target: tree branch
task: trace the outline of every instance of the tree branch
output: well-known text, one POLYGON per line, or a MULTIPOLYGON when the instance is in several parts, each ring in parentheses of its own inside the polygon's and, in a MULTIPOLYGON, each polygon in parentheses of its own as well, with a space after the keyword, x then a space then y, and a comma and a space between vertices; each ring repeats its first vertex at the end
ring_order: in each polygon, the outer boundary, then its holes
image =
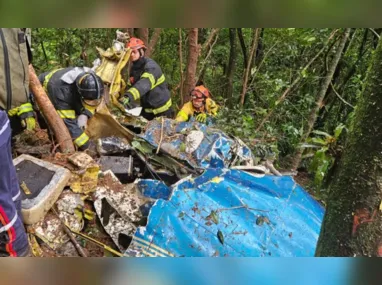
POLYGON ((310 66, 325 50, 330 41, 338 31, 340 29, 337 29, 331 33, 327 40, 325 44, 322 48, 308 63, 302 70, 300 74, 284 92, 281 97, 277 100, 273 109, 269 111, 267 115, 265 117, 260 123, 256 130, 257 133, 261 128, 262 128, 264 124, 269 118, 273 113, 279 104, 283 102, 285 98, 295 86, 302 78, 302 73, 307 70, 310 66))

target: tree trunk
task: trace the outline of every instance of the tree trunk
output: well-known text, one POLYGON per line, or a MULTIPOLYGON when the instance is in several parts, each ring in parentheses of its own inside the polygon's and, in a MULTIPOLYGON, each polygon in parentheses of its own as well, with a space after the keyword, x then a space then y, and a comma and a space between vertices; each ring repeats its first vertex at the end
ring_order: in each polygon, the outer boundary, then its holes
POLYGON ((190 99, 190 93, 193 88, 194 88, 196 79, 196 73, 198 57, 199 53, 198 40, 198 28, 191 28, 190 30, 189 28, 188 41, 188 45, 189 47, 187 64, 186 75, 183 88, 183 102, 188 102, 190 99))
POLYGON ((147 28, 138 28, 137 30, 137 34, 138 38, 139 38, 144 42, 146 46, 148 45, 149 33, 149 29, 147 28))
POLYGON ((248 63, 246 62, 248 62, 247 57, 247 52, 244 39, 243 37, 242 30, 241 28, 238 28, 237 31, 239 39, 243 54, 243 68, 245 68, 246 67, 248 63))
POLYGON ((259 39, 258 47, 256 52, 256 56, 254 58, 255 62, 254 64, 257 68, 262 61, 264 56, 264 49, 263 45, 264 31, 266 29, 262 28, 261 31, 259 39))
MULTIPOLYGON (((301 139, 301 143, 305 142, 313 130, 314 124, 316 121, 318 112, 322 106, 323 100, 331 82, 336 69, 339 62, 351 29, 346 29, 346 30, 342 38, 332 62, 332 63, 324 80, 322 83, 317 99, 315 107, 312 110, 309 117, 307 130, 301 139)), ((292 170, 296 170, 300 163, 303 151, 303 148, 299 147, 297 150, 292 163, 292 170)))
POLYGON ((214 40, 215 36, 217 36, 218 32, 219 32, 220 28, 214 28, 210 33, 208 38, 204 44, 203 45, 202 50, 202 54, 204 54, 208 53, 208 50, 211 49, 211 46, 214 40))
POLYGON ((311 65, 324 51, 336 33, 337 33, 338 29, 337 29, 331 33, 328 39, 325 44, 319 52, 306 64, 304 68, 302 68, 302 71, 290 85, 290 86, 286 88, 286 89, 281 96, 276 102, 274 108, 270 110, 260 123, 258 127, 257 127, 255 131, 258 132, 263 126, 273 113, 277 107, 279 105, 284 101, 286 97, 302 78, 302 72, 306 71, 311 65))
POLYGON ((33 93, 39 108, 43 114, 49 126, 52 130, 59 145, 61 151, 69 153, 75 151, 72 141, 72 139, 67 128, 54 107, 41 85, 32 65, 29 65, 29 76, 30 80, 29 85, 30 88, 33 93))
POLYGON ((206 65, 207 61, 211 54, 214 46, 216 43, 218 39, 218 33, 220 29, 213 29, 205 43, 204 43, 200 52, 199 53, 199 57, 203 57, 203 59, 201 63, 197 69, 197 82, 202 82, 206 69, 206 65))
MULTIPOLYGON (((368 29, 364 29, 364 35, 359 47, 358 57, 351 67, 348 68, 340 83, 334 84, 338 93, 341 94, 344 92, 346 86, 350 79, 355 73, 359 67, 362 63, 364 56, 368 49, 364 49, 367 39, 368 29)), ((332 109, 335 105, 337 101, 338 96, 336 96, 335 90, 331 87, 331 93, 327 94, 324 100, 326 103, 326 108, 322 108, 319 115, 322 119, 323 123, 327 121, 332 109)), ((344 107, 346 107, 348 104, 345 103, 344 107)), ((346 96, 342 97, 346 100, 346 96)), ((335 121, 338 122, 338 120, 335 121)))
POLYGON ((134 28, 125 28, 125 30, 128 34, 130 37, 134 37, 134 28))
POLYGON ((247 87, 248 79, 251 68, 252 62, 253 57, 257 49, 258 42, 261 28, 256 28, 258 29, 254 29, 252 45, 250 53, 250 55, 247 66, 245 70, 245 73, 243 82, 243 86, 240 103, 243 107, 244 104, 247 87))
POLYGON ((382 59, 382 41, 380 40, 372 61, 365 83, 362 95, 357 105, 346 145, 339 168, 329 188, 330 194, 316 252, 316 256, 382 256, 382 222, 380 208, 382 193, 382 113, 380 109, 382 105, 382 59))
POLYGON ((155 27, 154 32, 149 42, 148 48, 145 54, 146 56, 150 57, 153 53, 155 49, 155 47, 159 39, 160 34, 162 29, 160 28, 156 28, 155 27))
POLYGON ((182 43, 182 30, 183 29, 179 28, 179 54, 180 72, 180 95, 181 105, 182 107, 185 102, 183 100, 183 87, 184 83, 183 74, 183 60, 182 43))
POLYGON ((235 69, 236 56, 237 54, 236 50, 237 44, 236 37, 236 33, 235 29, 231 28, 229 29, 230 47, 230 52, 227 71, 226 72, 226 82, 227 86, 226 91, 226 98, 228 99, 232 98, 233 92, 233 81, 235 69))

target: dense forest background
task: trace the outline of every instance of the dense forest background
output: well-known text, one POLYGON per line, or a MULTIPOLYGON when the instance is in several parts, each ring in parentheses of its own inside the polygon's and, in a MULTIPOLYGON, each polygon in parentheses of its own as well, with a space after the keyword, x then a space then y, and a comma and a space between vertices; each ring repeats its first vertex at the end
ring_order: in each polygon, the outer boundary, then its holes
MULTIPOLYGON (((189 91, 197 81, 202 81, 211 92, 213 98, 222 107, 216 122, 218 127, 240 138, 251 147, 259 159, 274 159, 277 167, 282 170, 300 170, 296 179, 308 189, 314 197, 325 203, 328 196, 327 188, 337 168, 363 87, 368 67, 379 40, 380 29, 264 29, 260 28, 186 29, 122 29, 147 41, 149 55, 160 65, 166 77, 177 111, 188 98, 189 91)), ((33 63, 37 73, 59 67, 74 66, 92 66, 92 62, 98 57, 96 46, 107 49, 115 39, 117 29, 52 29, 40 28, 32 30, 33 63)))

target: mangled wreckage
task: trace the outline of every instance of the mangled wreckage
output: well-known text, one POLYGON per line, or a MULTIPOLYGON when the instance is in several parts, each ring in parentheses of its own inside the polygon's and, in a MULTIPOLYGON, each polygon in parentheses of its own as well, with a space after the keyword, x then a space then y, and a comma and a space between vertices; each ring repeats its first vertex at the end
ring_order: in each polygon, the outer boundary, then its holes
MULTIPOLYGON (((86 132, 89 137, 97 141, 97 152, 55 153, 56 146, 52 148, 47 132, 40 131, 29 136, 16 138, 15 152, 22 155, 14 160, 23 195, 22 212, 27 229, 33 256, 121 256, 134 257, 157 256, 161 257, 290 256, 314 256, 315 250, 324 213, 323 207, 316 201, 289 176, 283 176, 266 160, 259 164, 251 151, 239 138, 233 137, 211 126, 192 121, 181 123, 161 117, 148 122, 139 115, 139 109, 125 110, 117 101, 126 86, 120 73, 129 60, 130 50, 118 49, 99 50, 102 60, 95 65, 95 70, 109 88, 109 92, 95 114, 88 122, 86 132), (28 141, 27 146, 17 147, 28 141)), ((117 38, 124 38, 125 34, 119 33, 117 38)), ((115 41, 114 45, 125 46, 119 42, 115 41)))
MULTIPOLYGON (((71 177, 60 183, 47 177, 46 186, 37 195, 32 188, 22 202, 24 212, 36 213, 28 223, 31 241, 36 249, 40 245, 60 256, 78 256, 78 252, 62 227, 68 227, 78 242, 96 244, 102 254, 133 257, 157 256, 161 257, 222 256, 314 256, 324 212, 323 207, 289 177, 274 175, 264 165, 254 165, 254 159, 250 149, 240 140, 211 127, 195 122, 178 123, 173 120, 161 118, 142 124, 141 131, 137 131, 137 118, 115 117, 106 108, 96 114, 89 123, 88 133, 97 140, 97 155, 92 157, 80 152, 49 160, 56 164, 57 170, 48 165, 47 169, 53 178, 56 171, 71 171, 71 177), (107 232, 108 237, 100 236, 101 231, 107 232), (52 206, 54 213, 48 211, 52 206)), ((16 161, 16 166, 30 158, 21 155, 16 161)), ((18 167, 19 177, 23 176, 22 168, 18 167)), ((35 163, 41 165, 41 160, 34 158, 35 163)), ((27 180, 20 179, 29 188, 27 180)))

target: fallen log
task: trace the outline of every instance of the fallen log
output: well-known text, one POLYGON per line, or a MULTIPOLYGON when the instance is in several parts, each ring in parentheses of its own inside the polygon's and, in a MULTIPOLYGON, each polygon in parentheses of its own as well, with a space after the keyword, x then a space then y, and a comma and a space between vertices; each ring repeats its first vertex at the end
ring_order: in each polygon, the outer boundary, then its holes
POLYGON ((63 121, 58 114, 42 86, 41 85, 39 80, 32 65, 29 65, 29 77, 30 79, 29 86, 34 95, 34 97, 49 126, 53 132, 62 152, 70 153, 75 151, 74 145, 73 145, 71 137, 68 130, 63 121))

